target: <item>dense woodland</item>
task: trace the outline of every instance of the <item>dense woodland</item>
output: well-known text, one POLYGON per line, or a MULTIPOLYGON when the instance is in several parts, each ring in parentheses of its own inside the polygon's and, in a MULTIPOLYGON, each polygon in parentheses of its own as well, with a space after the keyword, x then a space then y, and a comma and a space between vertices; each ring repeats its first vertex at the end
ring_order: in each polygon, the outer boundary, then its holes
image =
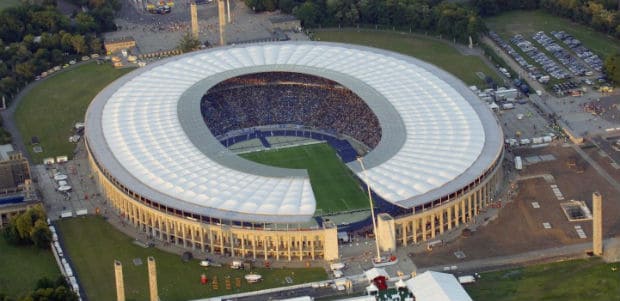
MULTIPOLYGON (((482 17, 516 9, 541 9, 586 25, 605 33, 620 38, 620 15, 617 0, 474 0, 456 3, 440 0, 305 0, 244 0, 249 7, 257 12, 278 10, 293 14, 300 19, 305 27, 353 26, 358 25, 379 25, 435 34, 461 42, 466 42, 470 36, 475 40, 486 30, 482 17)), ((43 0, 36 3, 27 3, 0 11, 0 96, 10 101, 15 94, 38 74, 55 66, 65 64, 70 58, 102 51, 102 40, 96 36, 102 32, 115 30, 114 14, 120 7, 120 0, 68 0, 76 6, 76 10, 69 17, 56 11, 55 0, 43 0)))
POLYGON ((309 0, 305 1, 287 0, 245 0, 246 4, 255 11, 259 11, 280 9, 284 12, 293 14, 300 19, 305 27, 351 26, 359 24, 368 25, 374 24, 418 31, 441 34, 449 38, 454 38, 459 41, 463 42, 467 41, 469 36, 475 39, 484 29, 483 23, 476 11, 467 5, 437 0, 332 0, 309 0))
POLYGON ((82 3, 78 0, 72 0, 78 5, 87 8, 87 13, 77 10, 69 17, 58 12, 53 1, 44 2, 37 4, 25 3, 19 6, 8 8, 0 12, 0 99, 4 96, 8 103, 21 88, 34 79, 36 75, 55 66, 66 64, 72 58, 102 51, 102 41, 96 34, 114 29, 114 11, 119 8, 118 0, 93 0, 82 3))

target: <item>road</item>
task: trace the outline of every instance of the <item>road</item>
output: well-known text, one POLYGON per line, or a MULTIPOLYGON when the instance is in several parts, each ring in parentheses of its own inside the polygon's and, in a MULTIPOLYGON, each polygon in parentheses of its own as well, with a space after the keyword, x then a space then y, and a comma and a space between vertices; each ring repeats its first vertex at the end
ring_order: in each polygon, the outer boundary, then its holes
POLYGON ((619 192, 620 192, 620 184, 612 177, 594 160, 582 150, 579 146, 572 144, 571 147, 586 161, 602 176, 611 186, 619 192))

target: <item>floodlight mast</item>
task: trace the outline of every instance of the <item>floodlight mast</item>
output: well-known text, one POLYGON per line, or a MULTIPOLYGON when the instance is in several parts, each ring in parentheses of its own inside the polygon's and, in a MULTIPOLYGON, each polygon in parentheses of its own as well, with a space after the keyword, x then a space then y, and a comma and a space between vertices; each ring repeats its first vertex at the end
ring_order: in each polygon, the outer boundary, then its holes
POLYGON ((362 157, 357 157, 357 161, 360 163, 365 179, 370 206, 371 212, 371 216, 373 227, 373 232, 375 237, 375 241, 377 256, 376 260, 377 262, 381 262, 380 252, 379 247, 378 236, 376 224, 375 219, 374 209, 373 202, 370 185, 366 170, 363 163, 362 157))

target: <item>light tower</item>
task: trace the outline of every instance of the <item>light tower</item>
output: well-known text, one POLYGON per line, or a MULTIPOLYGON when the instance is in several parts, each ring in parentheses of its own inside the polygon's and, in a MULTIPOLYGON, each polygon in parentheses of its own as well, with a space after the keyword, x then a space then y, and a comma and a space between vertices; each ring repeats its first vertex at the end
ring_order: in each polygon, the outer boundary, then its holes
POLYGON ((603 245, 602 222, 602 195, 598 192, 594 192, 592 197, 593 203, 593 253, 598 256, 603 256, 603 245))
POLYGON ((195 39, 199 39, 199 29, 197 15, 197 9, 195 1, 191 1, 190 6, 191 27, 192 34, 195 39))
POLYGON ((124 284, 123 273, 122 264, 120 261, 116 260, 115 259, 114 264, 115 277, 116 285, 117 301, 125 301, 125 295, 124 284))

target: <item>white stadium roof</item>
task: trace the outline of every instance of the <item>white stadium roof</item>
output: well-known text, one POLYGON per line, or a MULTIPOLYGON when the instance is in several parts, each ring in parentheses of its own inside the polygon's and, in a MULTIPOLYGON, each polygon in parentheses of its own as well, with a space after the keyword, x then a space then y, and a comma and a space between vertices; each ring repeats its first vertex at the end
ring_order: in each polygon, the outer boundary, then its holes
MULTIPOLYGON (((379 195, 388 201, 407 208, 423 204, 468 185, 490 167, 501 155, 502 133, 492 113, 463 83, 438 68, 413 58, 377 49, 343 44, 308 42, 281 42, 277 43, 250 44, 210 49, 167 59, 132 72, 118 80, 99 93, 89 108, 86 118, 86 134, 91 152, 99 164, 121 183, 135 192, 156 202, 178 209, 222 219, 257 222, 295 223, 308 221, 315 211, 315 200, 306 172, 265 166, 242 159, 225 149, 209 131, 200 112, 200 98, 208 89, 224 79, 244 74, 271 71, 301 72, 322 76, 336 81, 358 94, 378 116, 382 130, 382 138, 378 146, 364 158, 371 188, 379 195)), ((364 180, 357 163, 353 162, 348 165, 364 180)))

